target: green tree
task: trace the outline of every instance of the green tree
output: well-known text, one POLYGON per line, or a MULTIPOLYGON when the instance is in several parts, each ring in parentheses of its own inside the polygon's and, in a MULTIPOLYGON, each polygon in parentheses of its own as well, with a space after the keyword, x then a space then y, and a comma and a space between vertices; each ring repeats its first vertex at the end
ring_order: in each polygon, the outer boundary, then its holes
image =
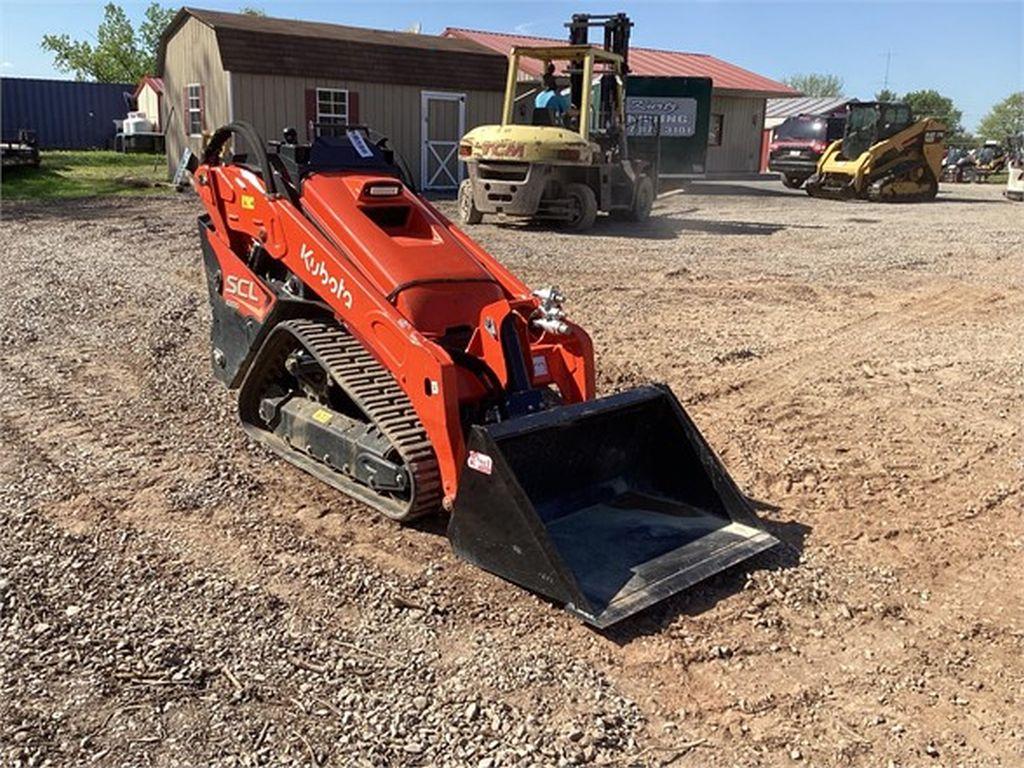
POLYGON ((795 74, 783 79, 784 83, 808 96, 819 97, 842 96, 843 80, 837 75, 818 73, 809 74, 795 74))
POLYGON ((171 7, 164 7, 155 2, 151 2, 147 7, 144 13, 143 20, 139 25, 138 36, 144 51, 149 52, 152 60, 147 70, 147 74, 155 73, 155 58, 160 39, 163 33, 174 19, 178 9, 171 7))
POLYGON ((875 100, 879 102, 895 102, 899 101, 898 95, 893 91, 887 88, 884 88, 875 94, 875 100))
POLYGON ((144 17, 136 30, 122 7, 110 2, 104 7, 104 16, 94 36, 95 44, 85 40, 72 40, 68 34, 44 35, 40 46, 54 55, 54 65, 60 71, 73 73, 76 79, 103 82, 135 82, 144 75, 154 73, 155 58, 160 36, 175 15, 175 11, 153 2, 145 10, 144 17))
POLYGON ((951 140, 947 141, 947 145, 967 148, 972 149, 981 146, 982 143, 976 136, 969 132, 965 131, 952 138, 951 140))
POLYGON ((978 132, 981 138, 991 140, 1003 141, 1009 136, 1015 136, 1024 131, 1024 91, 1012 94, 1001 102, 993 106, 981 121, 978 127, 978 132))
POLYGON ((239 9, 239 13, 245 15, 257 17, 266 17, 265 11, 261 8, 253 6, 244 6, 239 9))
POLYGON ((961 122, 962 112, 956 108, 952 100, 933 90, 919 90, 904 94, 901 100, 910 106, 915 118, 932 117, 942 121, 946 125, 947 135, 947 142, 953 139, 958 139, 965 133, 961 122))

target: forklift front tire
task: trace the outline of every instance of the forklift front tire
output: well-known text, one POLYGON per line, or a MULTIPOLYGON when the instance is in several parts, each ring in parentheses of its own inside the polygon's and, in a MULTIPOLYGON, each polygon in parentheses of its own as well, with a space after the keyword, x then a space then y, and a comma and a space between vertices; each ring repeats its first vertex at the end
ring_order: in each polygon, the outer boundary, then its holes
POLYGON ((467 225, 475 225, 481 223, 483 219, 483 213, 476 208, 473 194, 472 183, 470 179, 464 179, 460 185, 458 193, 458 208, 460 223, 467 225))
POLYGON ((640 223, 647 221, 650 216, 655 197, 655 191, 653 181, 647 176, 643 176, 638 180, 633 207, 630 211, 630 219, 635 222, 640 223))
POLYGON ((596 198, 592 189, 584 183, 571 183, 566 186, 566 196, 570 203, 570 214, 568 219, 564 222, 567 229, 575 231, 583 231, 591 228, 595 222, 598 208, 596 198))

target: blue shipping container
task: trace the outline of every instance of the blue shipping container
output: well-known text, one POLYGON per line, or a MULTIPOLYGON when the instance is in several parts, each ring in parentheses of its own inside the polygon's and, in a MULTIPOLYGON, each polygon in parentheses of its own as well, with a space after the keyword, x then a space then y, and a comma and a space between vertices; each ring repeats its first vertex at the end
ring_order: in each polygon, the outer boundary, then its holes
POLYGON ((113 121, 125 118, 134 88, 133 84, 85 82, 4 77, 0 79, 0 114, 3 138, 16 137, 20 129, 30 129, 36 132, 40 149, 55 149, 112 148, 115 131, 113 121))

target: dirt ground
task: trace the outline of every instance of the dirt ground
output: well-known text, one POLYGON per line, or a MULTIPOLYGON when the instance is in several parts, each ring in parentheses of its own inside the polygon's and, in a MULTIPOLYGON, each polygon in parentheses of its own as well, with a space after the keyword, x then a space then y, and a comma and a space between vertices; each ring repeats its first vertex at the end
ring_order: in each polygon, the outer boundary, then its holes
POLYGON ((516 225, 478 225, 471 233, 535 286, 557 283, 569 296, 569 311, 594 334, 603 393, 654 380, 669 383, 783 545, 601 634, 548 603, 455 559, 443 534, 443 519, 400 529, 249 443, 235 422, 232 399, 208 371, 208 312, 195 227, 196 201, 185 197, 3 205, 0 249, 0 764, 23 765, 642 766, 1012 767, 1024 764, 1024 209, 1002 200, 997 187, 945 187, 936 203, 904 206, 820 201, 761 182, 704 184, 660 201, 650 222, 640 228, 600 221, 592 235, 576 236, 516 225))

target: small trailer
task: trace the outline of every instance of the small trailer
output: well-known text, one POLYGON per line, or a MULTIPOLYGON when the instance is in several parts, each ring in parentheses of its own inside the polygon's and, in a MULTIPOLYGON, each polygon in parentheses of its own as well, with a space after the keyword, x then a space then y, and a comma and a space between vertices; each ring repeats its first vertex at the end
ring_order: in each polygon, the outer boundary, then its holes
POLYGON ((10 167, 25 166, 38 167, 40 163, 40 156, 37 137, 35 131, 26 129, 20 129, 16 137, 9 139, 5 136, 0 142, 0 155, 2 155, 2 166, 5 170, 10 167))

